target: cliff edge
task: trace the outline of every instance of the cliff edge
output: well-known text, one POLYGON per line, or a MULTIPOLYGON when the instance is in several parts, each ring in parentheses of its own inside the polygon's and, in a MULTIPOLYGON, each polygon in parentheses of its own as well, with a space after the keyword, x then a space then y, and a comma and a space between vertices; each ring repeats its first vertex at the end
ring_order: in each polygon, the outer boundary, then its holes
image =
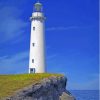
POLYGON ((71 93, 66 90, 66 85, 67 81, 66 77, 62 76, 57 77, 53 76, 54 77, 45 78, 40 81, 39 82, 32 85, 26 87, 17 91, 17 92, 13 94, 13 96, 8 97, 4 99, 1 100, 75 100, 75 99, 71 94, 71 93))

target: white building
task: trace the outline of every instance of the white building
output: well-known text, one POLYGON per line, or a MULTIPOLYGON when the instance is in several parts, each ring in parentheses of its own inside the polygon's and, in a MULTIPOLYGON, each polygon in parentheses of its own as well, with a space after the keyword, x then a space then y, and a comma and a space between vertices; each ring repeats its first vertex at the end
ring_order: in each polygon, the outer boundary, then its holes
POLYGON ((31 30, 30 45, 30 51, 29 66, 29 73, 44 73, 45 71, 45 35, 44 37, 45 33, 44 35, 45 31, 44 33, 45 29, 44 24, 45 19, 44 15, 42 11, 42 4, 38 2, 36 4, 35 2, 34 8, 34 12, 32 13, 32 17, 30 17, 31 21, 31 30))

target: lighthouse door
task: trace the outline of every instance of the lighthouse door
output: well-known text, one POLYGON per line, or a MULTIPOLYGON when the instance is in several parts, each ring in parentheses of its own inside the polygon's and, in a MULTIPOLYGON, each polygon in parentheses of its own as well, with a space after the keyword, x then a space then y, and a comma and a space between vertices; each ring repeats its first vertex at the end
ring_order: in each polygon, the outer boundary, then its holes
POLYGON ((30 73, 35 73, 35 68, 30 68, 30 73))

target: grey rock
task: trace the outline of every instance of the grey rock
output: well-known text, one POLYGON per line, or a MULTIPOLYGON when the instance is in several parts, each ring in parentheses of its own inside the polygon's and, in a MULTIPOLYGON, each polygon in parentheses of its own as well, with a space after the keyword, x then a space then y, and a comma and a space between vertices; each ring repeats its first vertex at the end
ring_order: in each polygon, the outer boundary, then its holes
POLYGON ((71 94, 70 92, 66 90, 66 85, 67 81, 66 77, 62 76, 61 77, 57 77, 47 78, 42 80, 38 83, 35 84, 28 87, 25 87, 25 88, 21 90, 16 92, 13 96, 3 99, 4 100, 75 100, 75 99, 71 94))

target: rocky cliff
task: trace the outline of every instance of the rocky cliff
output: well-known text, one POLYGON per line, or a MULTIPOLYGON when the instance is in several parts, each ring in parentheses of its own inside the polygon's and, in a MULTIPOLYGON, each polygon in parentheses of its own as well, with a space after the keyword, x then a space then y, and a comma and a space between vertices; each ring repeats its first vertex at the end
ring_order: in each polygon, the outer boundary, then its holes
POLYGON ((59 76, 61 77, 56 77, 46 78, 42 80, 38 83, 32 85, 24 88, 24 89, 18 91, 12 96, 8 98, 4 99, 5 100, 75 100, 73 96, 72 97, 71 93, 66 90, 66 86, 67 80, 64 76, 59 76))

